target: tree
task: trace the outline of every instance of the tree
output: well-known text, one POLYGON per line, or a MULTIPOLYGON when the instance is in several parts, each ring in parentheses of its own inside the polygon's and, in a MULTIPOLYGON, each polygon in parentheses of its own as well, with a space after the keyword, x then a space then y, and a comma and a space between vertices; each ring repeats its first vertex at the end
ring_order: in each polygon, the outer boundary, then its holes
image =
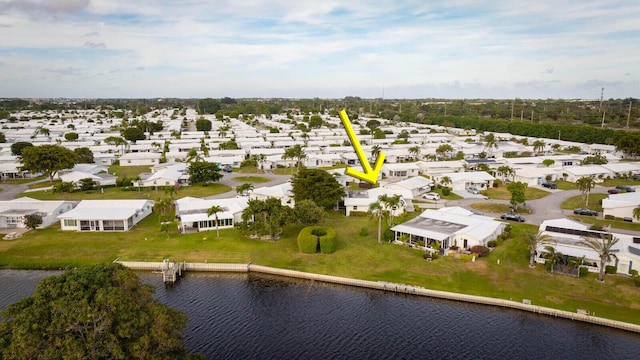
POLYGON ((374 131, 373 129, 373 138, 376 139, 386 139, 386 135, 385 132, 378 128, 377 127, 374 131))
POLYGON ((404 204, 404 200, 402 199, 401 195, 396 194, 391 196, 384 194, 378 197, 378 201, 383 207, 387 213, 388 219, 388 225, 390 228, 393 224, 394 213, 398 208, 400 206, 404 204))
POLYGON ((213 205, 208 209, 206 213, 209 218, 213 215, 215 219, 216 237, 219 237, 219 221, 218 216, 217 214, 222 212, 224 211, 222 207, 215 205, 213 205))
POLYGON ((205 162, 192 162, 189 166, 188 171, 190 178, 190 182, 193 184, 206 184, 217 181, 221 179, 223 175, 220 173, 220 169, 217 164, 213 163, 205 162))
POLYGON ((381 151, 381 146, 377 144, 375 145, 373 145, 371 149, 371 154, 372 158, 371 161, 374 162, 378 157, 381 151))
POLYGON ((12 155, 17 156, 22 156, 22 151, 26 148, 35 146, 32 143, 28 142, 16 142, 11 145, 11 149, 12 155))
POLYGON ((552 159, 546 159, 542 161, 542 165, 546 167, 549 167, 554 165, 555 163, 556 162, 552 159))
POLYGON ((197 109, 199 114, 215 114, 221 109, 221 105, 219 101, 211 98, 206 98, 198 101, 197 105, 197 109))
POLYGON ((211 121, 203 118, 199 118, 201 119, 196 120, 195 126, 197 131, 211 131, 212 127, 212 125, 211 121))
POLYGON ((408 149, 409 153, 415 160, 419 160, 420 151, 421 151, 420 147, 418 146, 413 146, 408 149))
POLYGON ((0 132, 0 143, 6 143, 6 137, 4 133, 0 132))
POLYGON ((308 157, 307 156, 304 150, 300 144, 295 144, 294 146, 287 149, 288 150, 290 150, 290 156, 292 159, 296 159, 297 167, 298 170, 300 170, 302 164, 302 160, 306 159, 308 157))
POLYGON ((588 156, 583 159, 581 163, 583 165, 592 165, 590 164, 600 165, 607 164, 608 162, 607 158, 605 156, 598 154, 592 156, 588 156))
POLYGON ((638 206, 633 209, 633 216, 636 220, 640 220, 640 206, 638 206))
POLYGON ((264 171, 264 164, 266 161, 266 155, 264 154, 256 154, 258 155, 254 155, 257 162, 260 166, 260 169, 264 171))
POLYGON ((452 181, 450 177, 448 176, 443 176, 440 180, 439 182, 442 186, 446 187, 451 184, 452 184, 452 181))
POLYGON ((87 147, 83 147, 79 148, 76 148, 73 150, 77 157, 78 164, 79 163, 85 163, 90 164, 94 162, 94 156, 92 151, 87 147))
POLYGON ((315 204, 316 203, 311 200, 306 199, 296 203, 293 211, 296 221, 297 221, 305 225, 312 225, 318 223, 324 217, 325 213, 324 209, 315 204))
POLYGON ((504 182, 506 179, 513 176, 515 172, 514 173, 514 169, 506 165, 502 165, 497 168, 497 173, 501 175, 504 182))
POLYGON ((582 199, 585 205, 585 207, 588 207, 588 199, 591 189, 595 187, 595 180, 587 175, 576 180, 576 184, 582 195, 582 199))
POLYGON ((538 246, 550 244, 554 241, 549 235, 544 234, 540 231, 534 234, 530 232, 526 233, 530 252, 530 262, 529 267, 534 269, 535 265, 535 256, 538 246))
POLYGON ((58 145, 42 145, 23 149, 22 154, 22 168, 33 173, 43 173, 49 178, 51 183, 53 183, 53 177, 60 170, 72 168, 77 162, 77 156, 73 151, 58 145))
POLYGON ((365 126, 371 130, 372 131, 373 131, 378 128, 381 124, 380 121, 373 119, 372 120, 368 120, 365 126))
POLYGON ((64 136, 67 141, 74 141, 78 140, 79 136, 77 133, 73 132, 68 132, 70 133, 66 133, 64 136))
POLYGON ((377 240, 378 244, 382 244, 381 237, 381 224, 382 218, 384 215, 384 210, 380 202, 378 201, 371 204, 370 203, 369 209, 373 217, 376 217, 378 220, 378 227, 377 240))
POLYGON ((321 127, 323 122, 322 119, 319 115, 312 115, 309 120, 309 128, 319 128, 321 127))
POLYGON ((78 268, 67 271, 61 275, 49 277, 41 281, 33 295, 9 306, 2 314, 3 320, 0 324, 0 357, 6 359, 173 359, 198 358, 187 354, 184 344, 184 330, 187 318, 185 314, 162 304, 152 296, 154 290, 151 285, 142 284, 134 272, 116 263, 111 263, 78 268))
POLYGON ((110 136, 104 139, 104 143, 115 146, 117 149, 117 147, 121 147, 121 154, 124 154, 125 147, 129 144, 128 143, 124 138, 116 136, 110 136))
POLYGON ((484 148, 487 150, 489 158, 493 154, 493 149, 498 147, 497 140, 494 134, 492 133, 488 133, 484 138, 485 144, 484 148))
POLYGON ((533 150, 536 154, 540 155, 539 154, 544 151, 546 144, 541 140, 537 140, 532 143, 533 148, 533 150))
POLYGON ((297 174, 293 176, 291 181, 292 185, 292 191, 294 195, 294 199, 296 203, 303 200, 308 199, 313 201, 319 206, 325 209, 330 209, 346 195, 343 188, 332 175, 325 171, 317 169, 309 169, 303 168, 297 174))
POLYGON ((242 195, 246 195, 246 194, 254 189, 253 185, 250 183, 243 183, 243 184, 236 186, 236 188, 235 189, 237 194, 242 195))
POLYGON ((129 127, 122 131, 122 135, 126 140, 130 141, 135 142, 138 140, 145 140, 146 138, 144 131, 137 127, 129 127))
POLYGON ((24 215, 23 220, 25 227, 26 227, 35 231, 38 226, 42 225, 43 221, 43 219, 41 215, 37 213, 33 213, 35 214, 30 214, 24 215))
POLYGON ((436 154, 437 154, 439 158, 441 158, 445 157, 450 158, 452 153, 453 153, 454 149, 450 144, 440 144, 436 150, 436 154))
POLYGON ((204 159, 201 153, 200 153, 195 149, 190 149, 187 154, 187 156, 185 160, 185 162, 189 163, 194 162, 200 162, 204 161, 204 159))
POLYGON ((599 261, 600 259, 598 281, 600 282, 604 282, 604 277, 606 264, 613 259, 617 258, 613 252, 613 246, 619 242, 619 238, 614 237, 611 233, 602 233, 599 238, 593 237, 582 237, 582 240, 578 241, 577 243, 585 246, 595 251, 599 256, 599 261))
POLYGON ((546 262, 550 264, 550 272, 554 274, 554 270, 555 266, 563 256, 563 254, 559 252, 552 246, 545 246, 545 250, 546 252, 544 256, 546 260, 546 262))
POLYGON ((507 185, 507 190, 510 192, 511 196, 510 202, 512 205, 517 207, 519 204, 523 204, 526 200, 525 193, 526 187, 527 189, 527 184, 522 182, 512 182, 507 185))
POLYGON ((279 200, 275 198, 270 198, 266 200, 249 200, 247 208, 243 211, 242 216, 243 222, 239 225, 253 234, 263 236, 267 235, 273 240, 277 239, 282 232, 285 225, 295 221, 292 209, 287 206, 283 206, 279 200))

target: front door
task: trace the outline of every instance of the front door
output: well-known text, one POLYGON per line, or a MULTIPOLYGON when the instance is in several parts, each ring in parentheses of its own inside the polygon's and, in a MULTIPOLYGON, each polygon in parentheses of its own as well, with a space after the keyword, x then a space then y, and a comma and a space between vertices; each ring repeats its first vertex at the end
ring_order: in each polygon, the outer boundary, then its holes
POLYGON ((91 220, 90 223, 90 230, 93 231, 100 231, 100 225, 99 221, 95 220, 91 220))

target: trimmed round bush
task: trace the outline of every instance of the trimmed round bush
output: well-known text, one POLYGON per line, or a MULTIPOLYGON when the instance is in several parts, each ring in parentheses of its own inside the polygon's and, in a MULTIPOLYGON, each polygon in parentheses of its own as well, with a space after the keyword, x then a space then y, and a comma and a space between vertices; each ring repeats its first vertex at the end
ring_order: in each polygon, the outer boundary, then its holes
POLYGON ((334 253, 337 247, 336 234, 334 228, 319 226, 309 226, 304 228, 299 232, 297 241, 299 250, 302 252, 311 254, 316 253, 318 238, 319 237, 311 233, 318 230, 324 230, 319 233, 325 232, 325 235, 320 236, 320 247, 321 253, 325 254, 334 253))
POLYGON ((475 245, 477 246, 473 246, 470 251, 473 253, 478 255, 478 257, 486 257, 489 253, 490 252, 489 248, 479 245, 475 245))
POLYGON ((441 191, 443 196, 447 196, 450 195, 451 192, 450 189, 445 187, 444 189, 443 187, 441 191))
POLYGON ((491 240, 487 243, 488 247, 493 248, 497 246, 498 242, 495 240, 491 240))

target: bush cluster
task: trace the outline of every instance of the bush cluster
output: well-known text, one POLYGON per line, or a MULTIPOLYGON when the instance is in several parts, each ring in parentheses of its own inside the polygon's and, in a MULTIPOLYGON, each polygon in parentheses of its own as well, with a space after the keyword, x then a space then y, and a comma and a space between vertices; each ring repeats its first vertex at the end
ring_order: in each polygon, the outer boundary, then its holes
POLYGON ((476 245, 471 248, 471 253, 479 255, 477 256, 480 257, 487 257, 490 251, 488 247, 480 245, 476 245))
POLYGON ((579 277, 586 277, 588 273, 589 272, 587 267, 582 266, 582 267, 579 268, 579 277))
POLYGON ((318 237, 312 234, 313 229, 322 229, 326 231, 326 235, 320 236, 320 249, 322 254, 327 254, 335 252, 337 245, 335 229, 327 227, 317 226, 309 226, 302 229, 299 233, 297 242, 299 250, 304 253, 315 253, 316 251, 318 237))
POLYGON ((425 260, 428 259, 435 260, 439 258, 439 254, 436 252, 430 253, 432 252, 425 252, 423 256, 423 257, 425 260))
POLYGON ((634 283, 636 287, 640 287, 640 277, 635 277, 634 279, 634 283))
POLYGON ((629 274, 634 277, 637 277, 638 275, 638 270, 634 269, 630 269, 632 270, 629 270, 629 274))
POLYGON ((605 268, 605 273, 608 274, 616 274, 617 272, 617 268, 615 266, 607 265, 605 268))
POLYGON ((491 248, 492 248, 496 247, 498 243, 497 240, 490 240, 487 244, 488 247, 491 248))
POLYGON ((451 192, 450 189, 445 187, 441 189, 441 192, 443 196, 449 196, 451 192))

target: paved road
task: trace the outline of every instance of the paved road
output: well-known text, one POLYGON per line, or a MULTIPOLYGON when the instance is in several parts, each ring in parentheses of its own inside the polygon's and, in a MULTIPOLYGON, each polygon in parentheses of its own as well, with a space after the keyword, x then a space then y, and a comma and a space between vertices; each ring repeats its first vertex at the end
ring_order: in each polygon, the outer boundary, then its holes
POLYGON ((15 185, 11 184, 6 184, 2 183, 4 184, 0 184, 1 191, 0 192, 0 200, 11 200, 19 197, 21 193, 28 189, 28 185, 26 184, 15 185))
POLYGON ((231 187, 230 191, 220 194, 205 197, 206 199, 227 198, 232 197, 237 195, 235 190, 236 186, 240 185, 244 182, 233 180, 235 178, 245 176, 254 176, 268 178, 269 182, 253 183, 254 188, 267 187, 281 184, 286 182, 290 180, 291 175, 280 175, 274 174, 270 172, 253 174, 237 173, 224 173, 224 177, 218 183, 231 187))

